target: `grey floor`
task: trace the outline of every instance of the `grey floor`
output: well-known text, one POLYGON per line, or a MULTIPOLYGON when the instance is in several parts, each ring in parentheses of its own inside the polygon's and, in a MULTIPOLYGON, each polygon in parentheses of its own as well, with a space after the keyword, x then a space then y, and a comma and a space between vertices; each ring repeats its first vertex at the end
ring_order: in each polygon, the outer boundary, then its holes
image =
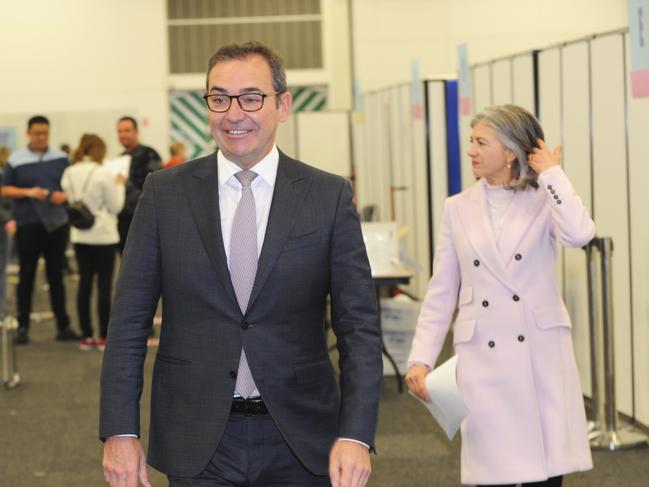
MULTIPOLYGON (((102 356, 100 352, 80 352, 76 343, 54 342, 54 324, 45 312, 44 319, 34 321, 31 334, 32 344, 18 349, 19 369, 22 381, 19 387, 9 391, 0 389, 0 487, 84 487, 105 485, 101 471, 101 445, 97 438, 98 408, 98 382, 102 356)), ((406 394, 398 394, 394 377, 387 377, 384 382, 377 441, 378 455, 373 458, 373 473, 369 485, 373 487, 459 486, 459 439, 449 442, 422 406, 406 394)), ((611 486, 640 487, 649 485, 649 449, 614 453, 600 452, 594 453, 595 469, 589 473, 570 475, 563 484, 568 487, 589 486, 611 486)), ((47 293, 41 281, 35 300, 35 312, 47 311, 47 293)), ((67 277, 70 315, 75 316, 73 305, 76 282, 73 277, 67 277)), ((149 385, 147 381, 143 401, 143 427, 147 430, 149 385)), ((165 477, 149 468, 150 478, 155 487, 166 486, 165 477)), ((152 347, 147 362, 147 380, 151 373, 152 347)))

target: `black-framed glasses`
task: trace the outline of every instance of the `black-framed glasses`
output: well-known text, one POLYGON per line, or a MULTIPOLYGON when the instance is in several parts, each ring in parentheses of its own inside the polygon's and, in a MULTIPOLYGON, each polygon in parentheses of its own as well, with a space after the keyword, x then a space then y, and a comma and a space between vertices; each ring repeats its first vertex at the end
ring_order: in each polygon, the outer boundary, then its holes
POLYGON ((263 106, 265 98, 271 96, 283 93, 282 91, 271 93, 246 93, 238 95, 229 95, 218 93, 205 94, 203 97, 209 110, 215 112, 220 113, 227 112, 230 108, 233 99, 236 99, 241 109, 246 112, 253 112, 261 110, 263 106))

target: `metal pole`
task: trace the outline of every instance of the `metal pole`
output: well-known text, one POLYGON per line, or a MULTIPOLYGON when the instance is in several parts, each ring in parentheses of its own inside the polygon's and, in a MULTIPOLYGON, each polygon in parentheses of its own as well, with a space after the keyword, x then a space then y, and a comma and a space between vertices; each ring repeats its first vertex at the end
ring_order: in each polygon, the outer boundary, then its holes
POLYGON ((599 436, 591 440, 591 446, 596 449, 603 449, 611 451, 647 446, 647 437, 643 434, 630 428, 623 430, 618 429, 618 414, 616 406, 615 369, 614 336, 614 326, 613 307, 611 291, 612 287, 611 258, 613 247, 613 243, 610 237, 599 238, 599 248, 601 261, 602 305, 604 352, 605 404, 605 422, 599 436))
POLYGON ((598 245, 599 239, 594 238, 585 248, 587 259, 588 311, 590 338, 591 393, 591 414, 592 420, 588 422, 589 440, 601 434, 600 427, 604 419, 603 408, 603 398, 601 397, 600 378, 601 362, 599 358, 601 353, 598 320, 596 289, 596 285, 597 273, 594 247, 598 245))

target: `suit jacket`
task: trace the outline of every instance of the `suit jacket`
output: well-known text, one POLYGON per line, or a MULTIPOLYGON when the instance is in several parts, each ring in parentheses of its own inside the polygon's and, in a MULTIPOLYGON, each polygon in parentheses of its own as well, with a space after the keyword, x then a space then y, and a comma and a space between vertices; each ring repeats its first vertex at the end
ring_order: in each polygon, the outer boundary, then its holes
POLYGON ((309 470, 318 475, 327 474, 329 450, 336 437, 354 438, 373 446, 382 374, 380 335, 373 282, 350 187, 346 181, 289 158, 281 153, 266 234, 260 255, 257 274, 246 314, 240 311, 230 279, 220 227, 216 154, 149 175, 126 244, 111 320, 102 373, 100 436, 139 432, 139 402, 147 339, 158 300, 162 296, 163 322, 153 375, 148 463, 166 474, 186 477, 198 474, 207 465, 217 446, 229 416, 242 346, 245 350, 255 382, 273 418, 291 449, 309 470), (325 329, 326 297, 331 294, 332 326, 337 337, 340 356, 340 387, 329 359, 325 329))
POLYGON ((594 224, 563 171, 557 167, 542 173, 539 178, 540 188, 516 192, 508 209, 498 246, 492 231, 483 181, 446 201, 431 281, 420 314, 409 360, 433 365, 436 361, 457 305, 453 342, 458 359, 457 378, 459 389, 470 411, 462 426, 462 484, 509 484, 537 481, 574 471, 586 470, 592 467, 581 388, 572 347, 570 318, 556 285, 555 269, 557 241, 572 248, 585 245, 594 235, 594 224))

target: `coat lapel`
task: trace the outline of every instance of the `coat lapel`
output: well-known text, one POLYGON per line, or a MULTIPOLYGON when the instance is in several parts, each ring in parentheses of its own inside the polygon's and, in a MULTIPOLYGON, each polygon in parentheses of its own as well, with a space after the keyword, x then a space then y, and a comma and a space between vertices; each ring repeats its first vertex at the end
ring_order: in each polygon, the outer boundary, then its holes
POLYGON ((231 283, 223 241, 219 205, 219 195, 217 157, 215 153, 200 161, 189 176, 185 180, 185 190, 193 217, 205 249, 223 287, 234 304, 238 307, 235 293, 231 283))
POLYGON ((505 216, 505 224, 502 228, 499 249, 500 256, 505 266, 509 266, 511 262, 513 255, 524 237, 530 231, 530 227, 541 209, 545 200, 544 194, 540 191, 536 191, 533 189, 526 189, 528 190, 515 192, 514 196, 505 216))
POLYGON ((504 265, 496 244, 488 211, 485 189, 482 182, 477 182, 462 201, 462 205, 458 212, 465 232, 472 246, 478 255, 482 263, 489 268, 494 275, 506 286, 513 289, 508 271, 504 265))
POLYGON ((272 269, 293 227, 299 209, 311 185, 311 180, 302 173, 296 163, 286 156, 280 150, 280 155, 277 175, 264 242, 260 255, 256 277, 247 309, 252 307, 267 280, 272 269))

